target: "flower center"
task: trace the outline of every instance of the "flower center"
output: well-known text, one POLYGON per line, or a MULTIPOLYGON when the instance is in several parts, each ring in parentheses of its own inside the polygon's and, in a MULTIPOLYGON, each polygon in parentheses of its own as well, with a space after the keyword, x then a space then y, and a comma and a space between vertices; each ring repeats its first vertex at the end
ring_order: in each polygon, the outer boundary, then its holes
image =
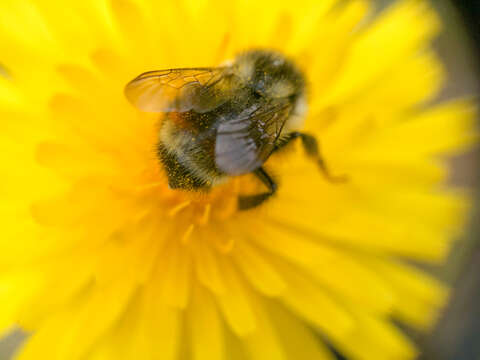
MULTIPOLYGON (((165 175, 157 177, 158 181, 147 183, 137 189, 137 196, 146 200, 151 204, 153 199, 155 215, 160 217, 169 222, 174 222, 178 232, 178 239, 184 245, 188 245, 192 240, 197 232, 208 226, 219 228, 222 223, 238 214, 238 198, 240 194, 249 193, 254 193, 262 187, 249 175, 229 179, 225 184, 214 186, 208 191, 189 191, 169 188, 165 175)), ((227 253, 232 250, 235 242, 231 239, 219 239, 219 243, 215 244, 219 251, 227 253)))
POLYGON ((238 198, 241 194, 250 193, 261 191, 259 184, 245 175, 246 176, 231 178, 224 184, 215 186, 208 190, 193 191, 176 189, 171 189, 168 185, 166 179, 160 179, 159 181, 148 183, 139 187, 137 191, 144 197, 154 198, 159 200, 159 204, 164 211, 162 211, 163 215, 170 218, 187 217, 191 220, 192 224, 203 226, 215 221, 223 221, 233 216, 238 210, 238 198))

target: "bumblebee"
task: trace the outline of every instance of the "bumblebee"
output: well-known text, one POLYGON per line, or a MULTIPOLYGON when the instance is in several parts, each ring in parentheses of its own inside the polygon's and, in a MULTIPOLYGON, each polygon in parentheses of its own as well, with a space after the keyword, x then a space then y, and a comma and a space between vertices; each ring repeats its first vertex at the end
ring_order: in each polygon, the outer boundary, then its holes
POLYGON ((213 68, 184 68, 145 72, 126 85, 125 92, 126 98, 141 111, 166 113, 160 125, 158 148, 158 156, 166 171, 170 188, 191 190, 206 190, 225 181, 229 177, 252 173, 265 185, 266 191, 258 194, 238 197, 238 207, 242 210, 251 209, 261 204, 276 192, 278 186, 263 166, 270 156, 300 137, 308 156, 314 160, 326 177, 332 181, 343 180, 331 176, 320 154, 317 142, 313 136, 293 130, 299 128, 306 113, 306 82, 304 76, 294 63, 278 52, 262 50, 252 50, 238 55, 230 65, 213 68))

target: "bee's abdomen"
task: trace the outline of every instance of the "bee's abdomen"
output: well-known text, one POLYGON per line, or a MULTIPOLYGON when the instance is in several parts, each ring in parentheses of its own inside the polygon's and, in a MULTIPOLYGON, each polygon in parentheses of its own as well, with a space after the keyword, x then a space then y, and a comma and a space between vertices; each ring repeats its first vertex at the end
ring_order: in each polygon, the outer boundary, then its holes
POLYGON ((169 186, 174 189, 178 188, 183 189, 197 189, 208 188, 209 186, 206 180, 196 176, 195 176, 191 170, 181 162, 176 154, 170 151, 160 142, 158 146, 158 154, 167 174, 169 186))
POLYGON ((214 157, 215 132, 213 128, 211 133, 207 131, 198 132, 193 129, 187 129, 178 126, 172 121, 167 120, 162 125, 160 132, 160 139, 158 147, 158 154, 167 174, 170 187, 174 188, 191 189, 205 189, 222 181, 225 175, 216 168, 214 157))

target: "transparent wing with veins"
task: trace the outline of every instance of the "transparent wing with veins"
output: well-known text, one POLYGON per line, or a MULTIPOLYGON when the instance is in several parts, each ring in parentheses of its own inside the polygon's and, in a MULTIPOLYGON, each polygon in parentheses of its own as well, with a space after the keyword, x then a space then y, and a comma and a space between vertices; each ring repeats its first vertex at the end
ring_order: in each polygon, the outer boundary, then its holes
POLYGON ((125 94, 127 98, 131 103, 142 111, 151 112, 182 112, 193 110, 200 113, 204 113, 213 110, 227 101, 233 93, 231 84, 233 76, 229 67, 220 67, 216 68, 184 68, 163 70, 147 72, 142 74, 126 85, 125 94))
POLYGON ((215 160, 217 167, 226 173, 232 175, 238 175, 248 173, 257 169, 266 161, 273 151, 284 126, 292 110, 292 106, 290 102, 286 101, 282 101, 276 104, 264 106, 258 108, 245 114, 241 114, 239 117, 223 123, 219 125, 217 132, 215 152, 215 160))

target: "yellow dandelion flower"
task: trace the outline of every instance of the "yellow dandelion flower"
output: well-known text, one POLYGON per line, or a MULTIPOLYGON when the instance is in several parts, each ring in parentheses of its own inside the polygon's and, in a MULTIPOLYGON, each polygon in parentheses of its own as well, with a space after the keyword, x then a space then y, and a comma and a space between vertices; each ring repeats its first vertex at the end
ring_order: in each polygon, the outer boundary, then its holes
POLYGON ((415 345, 394 325, 392 319, 423 330, 431 325, 447 293, 443 286, 405 261, 441 262, 463 223, 468 204, 464 197, 441 186, 447 174, 441 156, 461 151, 475 141, 473 111, 465 100, 429 106, 443 83, 443 70, 429 43, 441 28, 438 18, 424 1, 402 0, 376 18, 369 0, 221 1, 86 0, 82 1, 2 0, 0 7, 0 60, 9 75, 0 77, 0 113, 2 117, 2 235, 0 239, 0 333, 5 334, 17 326, 32 334, 15 358, 19 360, 180 359, 209 360, 233 359, 288 360, 332 359, 330 345, 352 359, 410 359, 416 356, 415 345), (260 190, 263 186, 251 174, 235 177, 204 194, 170 189, 156 152, 159 115, 142 113, 129 104, 123 93, 126 83, 144 71, 169 68, 218 66, 243 51, 255 48, 275 49, 292 58, 308 79, 308 115, 303 128, 320 139, 323 156, 335 174, 347 174, 350 180, 339 185, 327 181, 299 147, 283 155, 272 155, 265 165, 279 178, 278 192, 272 199, 249 211, 237 211, 238 195, 260 190))

